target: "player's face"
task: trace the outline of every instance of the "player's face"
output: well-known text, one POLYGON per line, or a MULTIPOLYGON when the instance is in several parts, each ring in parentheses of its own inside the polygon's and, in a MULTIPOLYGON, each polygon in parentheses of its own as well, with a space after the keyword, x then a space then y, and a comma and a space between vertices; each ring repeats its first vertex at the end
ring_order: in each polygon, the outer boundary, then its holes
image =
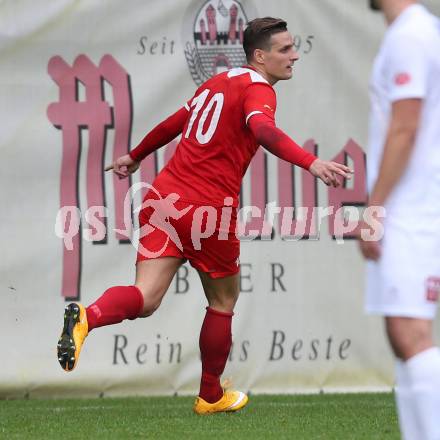
POLYGON ((286 80, 292 78, 293 68, 293 64, 300 58, 293 45, 293 39, 289 32, 280 32, 271 36, 271 47, 269 51, 264 51, 264 68, 267 75, 272 81, 273 83, 279 80, 286 80))

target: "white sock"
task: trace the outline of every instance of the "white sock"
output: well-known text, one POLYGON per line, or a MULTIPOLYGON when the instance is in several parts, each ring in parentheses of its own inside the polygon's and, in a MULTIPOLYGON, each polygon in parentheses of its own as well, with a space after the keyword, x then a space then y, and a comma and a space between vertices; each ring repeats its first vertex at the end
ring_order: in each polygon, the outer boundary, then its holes
POLYGON ((417 414, 412 395, 411 394, 411 388, 405 363, 401 360, 397 360, 395 369, 396 377, 396 381, 395 396, 398 413, 399 425, 403 440, 414 440, 419 438, 419 434, 421 431, 421 426, 419 426, 417 414))
POLYGON ((415 410, 418 424, 420 431, 417 436, 417 440, 440 440, 440 351, 438 347, 432 347, 412 357, 404 363, 404 367, 407 378, 410 384, 410 390, 412 401, 412 406, 415 410))

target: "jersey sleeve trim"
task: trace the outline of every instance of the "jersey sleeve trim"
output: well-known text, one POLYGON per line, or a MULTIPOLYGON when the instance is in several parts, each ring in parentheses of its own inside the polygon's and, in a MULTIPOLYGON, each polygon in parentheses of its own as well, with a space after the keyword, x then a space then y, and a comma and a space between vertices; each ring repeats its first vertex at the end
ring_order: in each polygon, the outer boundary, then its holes
POLYGON ((273 119, 275 118, 276 104, 276 97, 274 89, 269 84, 255 83, 251 83, 246 88, 243 95, 243 104, 245 124, 247 125, 251 116, 258 114, 264 114, 273 119))
POLYGON ((257 114, 263 114, 263 112, 261 111, 253 111, 247 115, 246 118, 246 125, 248 124, 248 120, 253 116, 257 114))

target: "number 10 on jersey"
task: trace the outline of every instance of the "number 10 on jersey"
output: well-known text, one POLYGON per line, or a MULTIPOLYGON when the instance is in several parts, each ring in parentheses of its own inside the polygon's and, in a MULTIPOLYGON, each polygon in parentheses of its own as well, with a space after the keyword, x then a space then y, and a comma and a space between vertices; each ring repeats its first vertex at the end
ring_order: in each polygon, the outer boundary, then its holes
POLYGON ((211 140, 216 130, 224 103, 224 97, 223 93, 215 93, 205 106, 206 101, 210 91, 209 89, 206 89, 193 99, 191 103, 192 113, 184 137, 189 138, 193 130, 195 124, 197 128, 195 134, 197 141, 201 144, 206 144, 211 140), (212 111, 212 117, 210 121, 209 126, 205 129, 206 121, 212 111), (201 117, 197 118, 202 109, 201 117))

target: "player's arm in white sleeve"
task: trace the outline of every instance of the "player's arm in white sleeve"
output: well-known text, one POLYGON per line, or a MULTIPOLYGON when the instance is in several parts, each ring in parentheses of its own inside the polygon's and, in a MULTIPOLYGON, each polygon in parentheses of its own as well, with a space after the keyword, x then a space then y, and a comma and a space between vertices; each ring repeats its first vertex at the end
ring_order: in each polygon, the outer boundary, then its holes
POLYGON ((426 52, 424 41, 413 35, 395 35, 391 43, 393 47, 388 51, 389 55, 387 62, 386 81, 387 92, 392 106, 390 120, 377 180, 370 195, 369 204, 377 206, 383 206, 391 192, 399 181, 407 166, 415 144, 423 102, 427 91, 429 71, 429 58, 426 52))
POLYGON ((385 145, 377 179, 369 197, 369 206, 383 206, 398 182, 405 171, 409 162, 415 144, 423 102, 422 98, 407 98, 393 102, 390 121, 387 134, 385 145))
MULTIPOLYGON (((389 196, 398 183, 407 168, 415 143, 419 126, 420 117, 427 88, 428 66, 428 59, 424 52, 422 43, 413 39, 396 42, 395 49, 390 56, 387 74, 387 90, 390 97, 392 108, 382 157, 379 169, 378 177, 369 196, 368 206, 384 206, 389 196)), ((380 257, 380 246, 378 242, 360 240, 361 250, 365 258, 375 260, 380 257)))

